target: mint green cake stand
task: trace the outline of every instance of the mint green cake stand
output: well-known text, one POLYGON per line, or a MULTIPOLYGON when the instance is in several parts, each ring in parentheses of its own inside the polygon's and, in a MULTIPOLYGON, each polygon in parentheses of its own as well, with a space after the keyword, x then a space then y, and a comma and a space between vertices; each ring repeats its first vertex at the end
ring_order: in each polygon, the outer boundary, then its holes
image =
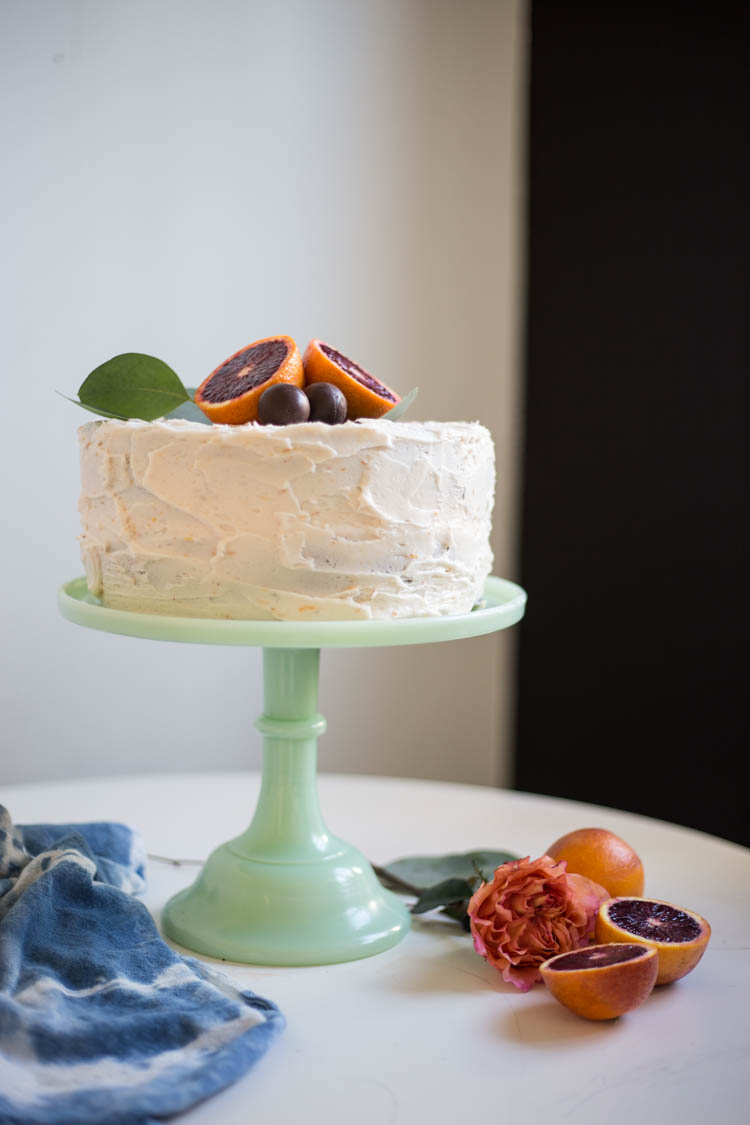
POLYGON ((493 632, 513 625, 523 617, 526 595, 519 586, 495 576, 487 580, 483 605, 468 614, 448 617, 336 622, 292 622, 202 619, 143 614, 106 608, 88 592, 85 578, 78 578, 61 587, 58 598, 61 614, 74 623, 99 630, 153 640, 263 647, 264 713, 255 724, 264 736, 262 783, 254 815, 248 830, 212 851, 194 884, 169 900, 161 917, 164 933, 185 947, 214 957, 248 963, 293 966, 335 963, 373 955, 394 946, 409 931, 409 911, 397 897, 383 888, 362 853, 327 830, 319 805, 316 783, 317 740, 327 727, 317 708, 320 648, 390 646, 460 639, 493 632))

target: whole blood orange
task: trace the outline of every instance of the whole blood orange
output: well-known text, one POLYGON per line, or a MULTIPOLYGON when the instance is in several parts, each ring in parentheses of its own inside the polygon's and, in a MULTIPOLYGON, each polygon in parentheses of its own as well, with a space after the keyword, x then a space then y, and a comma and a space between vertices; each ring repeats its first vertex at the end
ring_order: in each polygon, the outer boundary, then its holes
POLYGON ((657 976, 658 958, 653 950, 622 943, 592 945, 575 951, 558 954, 539 966, 543 981, 554 997, 565 1006, 578 1015, 591 1020, 604 1020, 618 1017, 640 1005, 652 992, 657 976))
POLYGON ((338 387, 343 393, 347 401, 349 419, 379 417, 395 406, 400 400, 400 396, 357 364, 319 339, 313 339, 306 348, 303 359, 306 384, 328 383, 338 387))
POLYGON ((639 897, 614 897, 601 905, 596 921, 596 941, 603 943, 635 943, 655 950, 658 955, 658 973, 656 983, 660 985, 676 981, 691 971, 703 955, 711 934, 711 929, 707 921, 699 915, 667 902, 639 897))
POLYGON ((195 402, 207 417, 214 423, 241 424, 258 420, 258 402, 263 392, 275 383, 287 383, 301 388, 304 381, 302 361, 297 345, 291 337, 282 335, 260 339, 241 349, 220 364, 201 384, 195 394, 195 402))
POLYGON ((644 887, 644 871, 642 862, 632 847, 613 833, 603 828, 584 828, 569 833, 560 838, 548 849, 547 854, 557 861, 565 861, 569 872, 585 876, 604 887, 610 896, 627 895, 642 895, 644 887))

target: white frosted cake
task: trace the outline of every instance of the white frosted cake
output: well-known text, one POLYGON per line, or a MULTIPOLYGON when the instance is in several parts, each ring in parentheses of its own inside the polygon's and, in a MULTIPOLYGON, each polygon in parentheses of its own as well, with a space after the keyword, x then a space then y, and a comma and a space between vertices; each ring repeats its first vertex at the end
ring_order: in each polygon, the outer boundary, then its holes
POLYGON ((479 423, 395 422, 383 419, 364 419, 336 425, 312 422, 289 425, 208 425, 185 421, 96 421, 80 427, 82 492, 79 507, 82 523, 81 548, 90 590, 108 607, 154 613, 216 618, 301 620, 334 620, 446 615, 468 612, 479 600, 493 561, 489 541, 494 490, 494 446, 489 432, 479 423))

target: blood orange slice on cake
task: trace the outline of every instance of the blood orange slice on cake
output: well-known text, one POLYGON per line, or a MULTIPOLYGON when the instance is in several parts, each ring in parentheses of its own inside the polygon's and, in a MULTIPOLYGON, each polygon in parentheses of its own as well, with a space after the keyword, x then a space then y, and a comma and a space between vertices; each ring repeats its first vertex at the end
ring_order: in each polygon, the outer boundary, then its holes
POLYGON ((349 419, 380 417, 395 406, 400 400, 400 396, 388 386, 377 379, 358 364, 319 339, 313 339, 305 350, 303 362, 306 383, 327 383, 340 388, 347 401, 349 419))
POLYGON ((260 339, 241 349, 220 364, 202 383, 195 394, 195 402, 207 417, 215 423, 240 424, 258 420, 258 401, 265 390, 275 383, 285 383, 300 387, 305 382, 301 356, 294 340, 288 336, 281 335, 260 339))

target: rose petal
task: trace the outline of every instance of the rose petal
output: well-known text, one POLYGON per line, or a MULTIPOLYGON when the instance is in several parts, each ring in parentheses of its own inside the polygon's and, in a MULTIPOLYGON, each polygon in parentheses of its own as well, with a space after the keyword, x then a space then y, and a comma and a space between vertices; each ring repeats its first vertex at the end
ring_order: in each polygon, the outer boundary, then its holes
POLYGON ((607 900, 610 896, 606 889, 585 876, 574 874, 568 874, 566 879, 572 891, 572 895, 588 919, 594 918, 603 902, 607 900))

